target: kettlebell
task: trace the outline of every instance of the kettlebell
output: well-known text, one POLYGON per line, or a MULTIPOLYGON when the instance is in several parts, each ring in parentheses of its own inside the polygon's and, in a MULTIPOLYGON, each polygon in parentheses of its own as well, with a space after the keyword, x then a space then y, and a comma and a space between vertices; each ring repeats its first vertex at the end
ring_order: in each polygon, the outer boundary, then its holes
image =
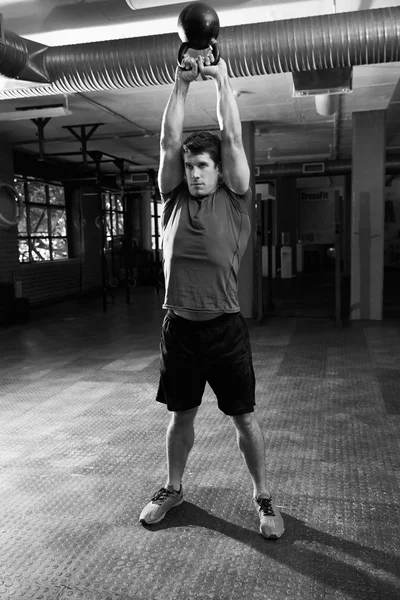
POLYGON ((206 4, 201 2, 192 2, 183 9, 180 14, 178 20, 178 33, 182 43, 178 52, 178 65, 181 66, 183 57, 189 48, 201 50, 211 47, 214 59, 213 65, 217 64, 220 58, 219 46, 216 40, 218 36, 220 28, 219 18, 215 10, 206 4))

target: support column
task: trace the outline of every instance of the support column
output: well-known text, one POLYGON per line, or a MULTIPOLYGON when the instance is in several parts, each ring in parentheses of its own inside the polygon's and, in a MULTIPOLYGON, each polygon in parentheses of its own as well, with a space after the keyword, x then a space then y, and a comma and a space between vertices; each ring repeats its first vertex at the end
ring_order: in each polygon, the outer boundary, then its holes
POLYGON ((352 180, 352 211, 351 234, 351 295, 350 318, 354 320, 362 319, 373 320, 382 320, 384 258, 384 192, 386 151, 385 110, 353 113, 352 180))
POLYGON ((152 203, 151 190, 142 190, 141 203, 141 227, 142 237, 143 249, 151 251, 152 247, 151 226, 151 201, 152 203))
MULTIPOLYGON (((18 226, 12 227, 0 227, 0 282, 12 283, 13 277, 18 276, 20 267, 19 259, 18 240, 18 226)), ((0 161, 0 181, 10 185, 14 185, 13 181, 14 177, 13 156, 12 146, 5 142, 1 142, 0 161)))
POLYGON ((250 185, 252 192, 252 200, 249 207, 249 215, 252 229, 246 250, 241 263, 238 279, 238 294, 241 311, 245 318, 253 318, 255 306, 253 306, 254 292, 254 284, 256 272, 255 268, 256 228, 255 211, 254 209, 256 197, 255 182, 255 146, 254 125, 250 122, 242 122, 242 135, 244 148, 250 169, 250 185))

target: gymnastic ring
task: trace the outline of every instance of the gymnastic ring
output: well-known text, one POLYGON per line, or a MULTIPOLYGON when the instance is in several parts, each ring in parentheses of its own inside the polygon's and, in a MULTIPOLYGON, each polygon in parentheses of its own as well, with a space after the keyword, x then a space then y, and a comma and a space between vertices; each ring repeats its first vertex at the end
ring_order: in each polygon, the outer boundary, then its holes
POLYGON ((4 188, 11 192, 17 205, 17 209, 15 211, 15 217, 11 220, 7 218, 0 212, 0 227, 7 228, 11 228, 15 226, 19 223, 23 210, 22 199, 20 195, 14 187, 8 183, 0 182, 0 192, 2 188, 4 188))

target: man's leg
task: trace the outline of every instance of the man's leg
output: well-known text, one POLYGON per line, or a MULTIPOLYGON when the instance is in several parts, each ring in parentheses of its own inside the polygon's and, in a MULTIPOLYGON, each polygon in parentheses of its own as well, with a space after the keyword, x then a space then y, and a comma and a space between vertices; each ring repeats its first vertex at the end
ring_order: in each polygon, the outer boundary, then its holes
POLYGON ((166 441, 167 457, 168 477, 166 487, 172 490, 179 491, 188 456, 193 446, 194 440, 194 421, 198 408, 196 408, 183 411, 175 412, 173 414, 167 430, 166 441))
POLYGON ((253 482, 254 490, 254 502, 260 518, 260 531, 265 538, 269 539, 278 539, 284 533, 284 525, 282 517, 278 509, 272 500, 271 495, 266 482, 266 472, 265 449, 264 439, 262 431, 253 412, 237 416, 231 417, 236 427, 237 433, 238 444, 249 470, 253 482))
POLYGON ((256 418, 254 412, 231 417, 235 425, 237 432, 237 440, 239 448, 241 451, 250 473, 254 488, 254 498, 260 494, 270 496, 270 491, 267 486, 266 479, 265 446, 263 434, 256 418))

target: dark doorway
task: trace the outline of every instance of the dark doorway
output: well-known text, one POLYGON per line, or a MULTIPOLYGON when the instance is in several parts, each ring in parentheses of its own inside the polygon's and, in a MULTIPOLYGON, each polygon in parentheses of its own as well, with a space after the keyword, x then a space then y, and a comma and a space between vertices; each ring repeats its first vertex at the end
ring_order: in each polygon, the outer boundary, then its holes
MULTIPOLYGON (((346 257, 344 240, 346 233, 343 194, 337 189, 315 193, 312 189, 310 194, 304 194, 303 206, 299 198, 297 214, 297 240, 290 239, 290 234, 282 232, 273 235, 274 224, 269 224, 267 215, 264 230, 267 238, 262 242, 270 247, 276 243, 275 252, 268 251, 268 255, 276 253, 276 269, 268 269, 268 276, 264 282, 264 297, 266 312, 269 316, 316 318, 332 318, 339 322, 345 315, 344 301, 345 288, 342 284, 346 257), (285 256, 285 244, 291 247, 292 267, 288 274, 284 264, 285 256)), ((277 212, 279 212, 279 198, 277 198, 277 212)))
POLYGON ((400 318, 400 178, 391 178, 390 182, 385 189, 385 225, 384 248, 384 273, 383 296, 383 318, 400 318))

